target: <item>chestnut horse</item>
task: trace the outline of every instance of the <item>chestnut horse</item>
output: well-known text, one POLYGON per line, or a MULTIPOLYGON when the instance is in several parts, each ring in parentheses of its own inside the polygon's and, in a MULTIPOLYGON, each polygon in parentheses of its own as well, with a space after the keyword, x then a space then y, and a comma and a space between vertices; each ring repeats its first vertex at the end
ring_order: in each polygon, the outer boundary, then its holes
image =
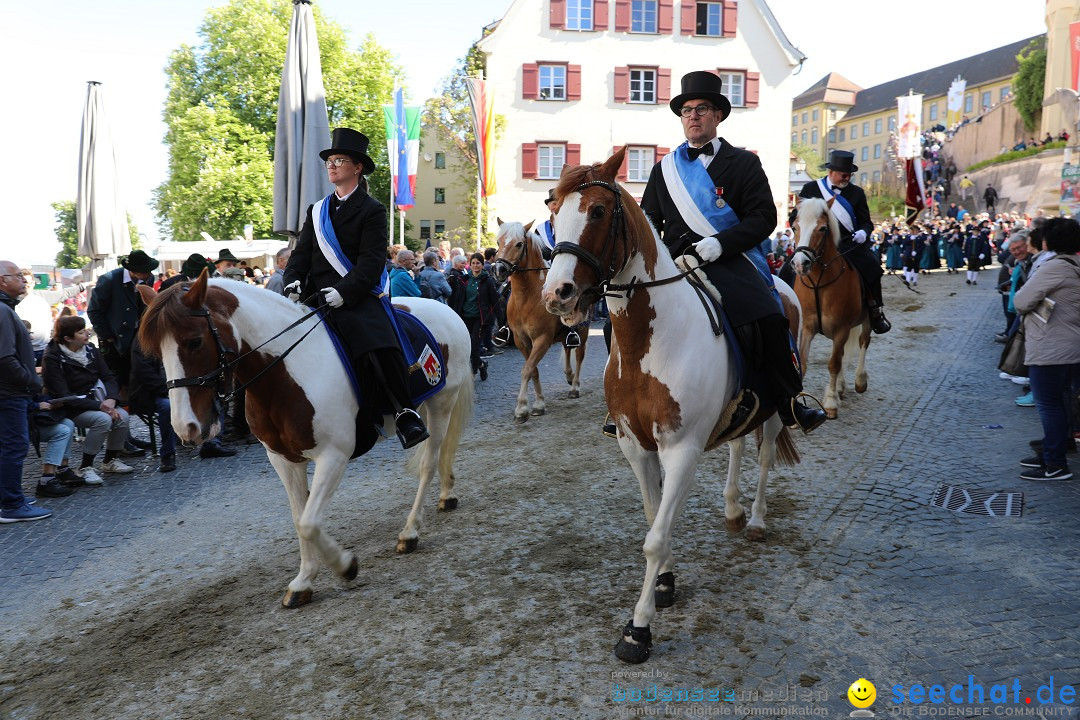
POLYGON ((572 369, 571 348, 565 347, 563 342, 570 330, 554 316, 546 311, 540 297, 541 289, 549 266, 542 256, 543 240, 534 232, 530 232, 532 224, 525 226, 518 222, 500 222, 497 238, 498 251, 493 264, 493 274, 499 283, 509 280, 511 287, 507 308, 507 322, 512 331, 515 344, 525 359, 521 372, 521 383, 514 413, 516 422, 525 423, 531 415, 539 416, 545 414, 546 406, 540 382, 538 365, 553 344, 558 343, 563 349, 563 368, 566 380, 571 387, 568 397, 577 399, 580 395, 580 378, 588 336, 588 326, 583 327, 580 333, 580 344, 575 351, 576 367, 572 369), (528 387, 531 379, 536 399, 531 408, 528 402, 528 387))
MULTIPOLYGON (((695 470, 703 452, 724 442, 717 432, 727 424, 720 419, 737 389, 734 363, 726 335, 713 333, 708 311, 691 284, 687 282, 630 193, 614 182, 625 153, 625 147, 601 165, 565 167, 555 193, 559 203, 555 223, 558 242, 542 294, 547 309, 569 323, 578 322, 602 293, 606 292, 613 334, 605 376, 605 394, 621 448, 638 480, 649 530, 645 539, 646 572, 639 599, 614 653, 626 662, 644 662, 651 652, 650 624, 659 608, 674 604, 672 531, 694 484, 695 470)), ((771 407, 761 408, 747 429, 763 428, 758 457, 760 472, 747 535, 764 539, 766 510, 765 489, 767 475, 774 460, 793 464, 799 459, 788 433, 771 407)), ((730 439, 724 513, 729 531, 735 532, 747 525, 738 482, 744 438, 730 439)))
POLYGON ((835 419, 838 414, 838 405, 846 390, 844 356, 854 354, 857 342, 858 356, 854 389, 859 393, 866 392, 868 381, 865 360, 871 337, 871 328, 868 311, 863 302, 861 282, 857 271, 838 251, 839 223, 830 210, 833 199, 805 198, 799 204, 794 228, 796 248, 791 261, 796 277, 793 285, 804 311, 799 351, 805 369, 811 342, 815 334, 819 333, 832 340, 832 350, 828 365, 830 378, 825 392, 823 406, 829 418, 835 419))
MULTIPOLYGON (((173 429, 184 444, 203 443, 221 431, 223 421, 219 401, 224 385, 214 386, 232 364, 236 384, 253 383, 246 391, 247 420, 254 435, 261 441, 288 494, 294 524, 300 542, 300 572, 290 583, 282 601, 285 607, 297 607, 311 601, 313 582, 322 562, 348 581, 356 578, 358 563, 353 553, 343 548, 323 527, 325 513, 355 448, 358 403, 326 329, 313 317, 278 338, 270 339, 303 317, 309 309, 255 286, 230 280, 208 280, 205 270, 194 284, 173 286, 158 295, 145 285, 138 288, 148 306, 142 318, 138 337, 143 348, 161 357, 169 381, 197 378, 202 382, 169 389, 173 429), (310 460, 316 464, 309 490, 307 472, 310 460), (297 340, 314 326, 307 339, 297 340), (291 354, 281 357, 296 342, 291 354)), ((445 304, 420 298, 398 298, 394 301, 422 320, 444 351, 446 385, 420 408, 431 437, 416 448, 408 466, 420 477, 416 498, 397 543, 397 552, 411 552, 417 545, 426 491, 437 467, 440 477, 439 511, 456 509, 453 463, 461 436, 473 410, 474 388, 469 362, 471 342, 462 320, 445 304)), ((384 435, 394 437, 394 419, 386 417, 384 435)))

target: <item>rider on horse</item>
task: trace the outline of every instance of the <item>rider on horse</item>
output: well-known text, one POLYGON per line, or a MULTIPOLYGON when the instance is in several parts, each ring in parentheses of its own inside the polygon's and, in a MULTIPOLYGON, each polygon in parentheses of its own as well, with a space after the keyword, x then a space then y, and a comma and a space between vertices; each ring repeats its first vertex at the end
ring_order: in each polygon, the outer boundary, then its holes
POLYGON ((385 207, 366 192, 361 176, 372 173, 376 167, 366 152, 370 140, 364 135, 350 128, 334 129, 330 148, 320 152, 335 192, 308 208, 306 221, 284 273, 284 295, 298 303, 302 295, 310 306, 330 305, 328 319, 357 369, 357 378, 365 403, 376 415, 392 407, 397 430, 403 448, 410 448, 428 438, 428 433, 410 398, 404 354, 382 299, 387 245, 387 221, 385 207))
POLYGON ((731 103, 722 93, 722 80, 713 72, 695 71, 682 77, 682 92, 670 101, 671 111, 680 116, 687 141, 653 168, 640 205, 659 232, 673 257, 688 253, 701 259, 705 273, 722 295, 724 307, 742 347, 749 355, 747 366, 763 368, 767 376, 759 387, 769 390, 782 422, 809 432, 825 422, 825 413, 793 401, 802 391, 801 373, 793 360, 787 321, 762 272, 745 253, 753 252, 776 226, 776 211, 768 181, 757 156, 717 137, 716 128, 730 113, 731 103))
MULTIPOLYGON (((830 154, 829 161, 821 167, 829 171, 827 177, 806 183, 800 191, 800 198, 821 198, 825 200, 835 197, 830 209, 838 220, 840 228, 839 250, 856 270, 862 281, 872 329, 876 334, 884 334, 892 328, 884 315, 881 282, 883 273, 880 260, 869 248, 867 241, 873 232, 873 225, 864 190, 849 180, 859 167, 853 163, 854 156, 852 152, 833 150, 830 154)), ((781 276, 790 283, 790 276, 781 276)))

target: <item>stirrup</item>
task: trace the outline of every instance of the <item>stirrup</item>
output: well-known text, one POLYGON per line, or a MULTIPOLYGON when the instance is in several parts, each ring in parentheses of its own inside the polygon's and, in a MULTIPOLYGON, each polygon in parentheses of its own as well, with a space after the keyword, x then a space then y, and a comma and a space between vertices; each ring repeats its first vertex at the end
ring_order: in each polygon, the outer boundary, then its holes
POLYGON ((394 415, 395 420, 395 424, 403 415, 411 415, 415 418, 422 423, 423 421, 421 417, 418 412, 414 409, 410 408, 404 408, 394 415))
POLYGON ((504 347, 509 342, 511 333, 509 328, 507 325, 503 325, 496 330, 492 337, 492 344, 497 347, 504 347))
POLYGON ((610 438, 617 439, 617 427, 614 423, 609 412, 606 416, 602 428, 602 434, 610 438))
POLYGON ((574 330, 570 330, 567 334, 564 340, 564 346, 569 349, 580 347, 581 343, 580 335, 574 330))

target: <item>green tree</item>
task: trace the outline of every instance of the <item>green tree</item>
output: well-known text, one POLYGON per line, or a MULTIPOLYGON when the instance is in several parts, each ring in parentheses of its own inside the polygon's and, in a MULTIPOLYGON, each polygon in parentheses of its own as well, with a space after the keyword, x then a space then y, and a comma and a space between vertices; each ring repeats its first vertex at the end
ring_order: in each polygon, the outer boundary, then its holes
POLYGON ((1038 38, 1031 41, 1016 57, 1018 64, 1018 71, 1013 77, 1012 83, 1017 111, 1023 120, 1026 132, 1034 132, 1041 111, 1044 94, 1047 55, 1043 38, 1038 38))
MULTIPOLYGON (((50 204, 55 213, 56 225, 54 229, 57 240, 61 244, 61 248, 56 257, 55 262, 57 267, 64 268, 81 269, 90 262, 90 258, 78 255, 78 235, 76 211, 76 203, 72 201, 58 201, 50 204)), ((138 229, 129 213, 127 217, 130 241, 133 249, 142 248, 138 229)))
POLYGON ((826 173, 819 168, 824 162, 820 154, 815 150, 807 145, 796 144, 791 147, 791 152, 803 162, 806 166, 805 170, 811 178, 816 179, 821 177, 826 173))
MULTIPOLYGON (((273 154, 278 98, 292 8, 291 0, 234 0, 208 11, 198 33, 203 42, 196 47, 183 45, 172 53, 166 66, 168 92, 164 110, 169 158, 169 177, 155 192, 156 209, 162 232, 176 240, 197 239, 201 230, 223 239, 241 234, 245 224, 252 223, 257 236, 269 236, 272 231, 273 154)), ((350 49, 347 34, 340 25, 323 17, 318 6, 313 5, 330 125, 353 127, 370 137, 369 153, 378 169, 369 180, 371 195, 385 201, 389 186, 381 105, 390 103, 395 78, 403 74, 389 52, 368 35, 356 50, 350 49)))

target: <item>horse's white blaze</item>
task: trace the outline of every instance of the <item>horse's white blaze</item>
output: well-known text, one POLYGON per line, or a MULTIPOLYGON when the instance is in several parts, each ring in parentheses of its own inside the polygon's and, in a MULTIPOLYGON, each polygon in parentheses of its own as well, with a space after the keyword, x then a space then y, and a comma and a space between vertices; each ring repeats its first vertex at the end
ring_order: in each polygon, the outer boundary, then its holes
MULTIPOLYGON (((554 258, 543 287, 542 298, 550 312, 563 316, 572 313, 581 290, 574 282, 574 274, 578 261, 578 257, 562 252, 554 258), (570 297, 564 300, 557 297, 554 291, 567 284, 573 285, 574 290, 570 297)), ((564 198, 560 211, 555 219, 555 229, 556 237, 559 242, 575 242, 584 231, 587 219, 586 213, 580 210, 580 193, 573 193, 564 198)))
MULTIPOLYGON (((190 401, 190 391, 186 388, 173 388, 168 391, 170 406, 171 421, 174 431, 183 444, 195 444, 201 442, 203 430, 201 423, 195 414, 190 401)), ((164 338, 161 348, 162 361, 167 378, 181 378, 186 377, 190 374, 185 372, 179 359, 178 345, 173 336, 169 335, 164 338)))
POLYGON ((796 246, 796 251, 792 257, 792 266, 798 275, 806 275, 810 270, 812 260, 809 254, 799 249, 808 247, 813 236, 818 220, 822 213, 827 214, 829 231, 834 243, 839 239, 839 224, 825 200, 818 198, 804 198, 799 203, 797 207, 796 223, 799 240, 796 246))

